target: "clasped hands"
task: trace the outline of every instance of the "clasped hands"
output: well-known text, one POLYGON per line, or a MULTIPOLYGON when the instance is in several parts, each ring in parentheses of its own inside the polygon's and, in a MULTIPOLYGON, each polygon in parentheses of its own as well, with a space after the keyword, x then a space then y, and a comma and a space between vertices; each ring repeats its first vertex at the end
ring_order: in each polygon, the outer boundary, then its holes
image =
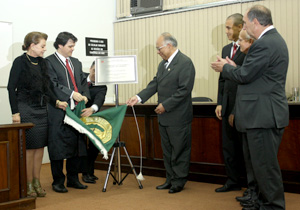
POLYGON ((236 66, 235 62, 231 60, 227 55, 225 59, 224 59, 219 56, 217 56, 217 60, 216 61, 211 63, 211 68, 215 70, 217 72, 221 72, 223 71, 223 67, 225 64, 229 64, 236 67, 236 66))
MULTIPOLYGON (((137 96, 132 96, 134 97, 129 98, 126 103, 127 105, 132 106, 134 106, 137 102, 138 104, 138 100, 137 96)), ((165 112, 165 108, 163 106, 161 102, 155 109, 154 111, 158 114, 163 114, 165 112)))

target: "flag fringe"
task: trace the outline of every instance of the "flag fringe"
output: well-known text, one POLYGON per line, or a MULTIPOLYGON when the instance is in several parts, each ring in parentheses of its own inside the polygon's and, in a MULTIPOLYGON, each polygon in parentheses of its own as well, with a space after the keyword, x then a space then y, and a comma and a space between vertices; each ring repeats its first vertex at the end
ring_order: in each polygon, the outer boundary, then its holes
POLYGON ((94 143, 100 148, 100 152, 103 154, 103 158, 107 160, 108 158, 108 153, 106 149, 104 147, 94 135, 85 128, 79 124, 74 120, 68 116, 66 114, 65 116, 64 121, 67 125, 68 124, 74 128, 81 133, 86 134, 90 139, 94 143))

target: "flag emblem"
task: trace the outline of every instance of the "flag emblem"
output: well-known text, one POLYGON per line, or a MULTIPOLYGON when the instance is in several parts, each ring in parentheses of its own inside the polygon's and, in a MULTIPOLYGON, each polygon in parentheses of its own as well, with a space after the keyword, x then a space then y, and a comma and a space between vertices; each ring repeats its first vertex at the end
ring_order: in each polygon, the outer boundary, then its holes
POLYGON ((110 123, 106 120, 104 118, 98 117, 84 117, 79 119, 85 124, 101 139, 104 144, 111 140, 112 138, 112 127, 110 123))
POLYGON ((92 143, 96 146, 103 155, 105 159, 108 159, 108 152, 115 142, 119 134, 124 118, 127 109, 127 105, 123 105, 111 108, 95 113, 88 117, 81 118, 81 110, 85 108, 84 100, 78 103, 73 112, 69 107, 66 108, 66 112, 64 120, 65 123, 68 124, 74 128, 79 132, 87 135, 92 143))

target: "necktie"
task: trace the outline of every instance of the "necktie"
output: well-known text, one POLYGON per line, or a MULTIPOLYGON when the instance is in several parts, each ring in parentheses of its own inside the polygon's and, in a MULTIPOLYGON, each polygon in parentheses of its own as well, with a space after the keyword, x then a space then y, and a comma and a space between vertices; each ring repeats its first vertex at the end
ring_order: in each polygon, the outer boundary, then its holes
POLYGON ((167 60, 164 64, 164 68, 167 69, 168 63, 168 62, 167 60))
POLYGON ((235 44, 234 43, 232 54, 231 59, 233 59, 235 54, 236 54, 237 49, 237 45, 235 44))
POLYGON ((68 59, 66 59, 66 67, 68 71, 71 78, 75 93, 76 92, 78 92, 78 90, 75 80, 74 76, 69 64, 68 59))

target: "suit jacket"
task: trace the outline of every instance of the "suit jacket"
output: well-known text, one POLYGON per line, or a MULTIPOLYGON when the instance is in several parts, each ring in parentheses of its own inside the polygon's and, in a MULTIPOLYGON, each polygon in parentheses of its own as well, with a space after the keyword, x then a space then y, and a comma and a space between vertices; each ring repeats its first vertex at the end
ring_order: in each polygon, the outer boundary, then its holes
MULTIPOLYGON (((104 103, 107 90, 107 86, 106 85, 102 85, 98 86, 90 85, 89 88, 90 96, 91 98, 86 105, 86 107, 89 107, 95 104, 97 105, 99 109, 98 112, 104 103)), ((90 73, 84 73, 85 77, 87 78, 89 74, 90 73)))
MULTIPOLYGON (((228 116, 232 114, 235 103, 237 88, 237 83, 233 81, 229 80, 225 80, 223 77, 223 73, 220 73, 219 80, 218 92, 217 105, 222 105, 222 116, 228 116)), ((240 47, 237 51, 233 58, 233 60, 237 65, 241 66, 243 63, 245 56, 245 54, 240 51, 240 47)), ((223 47, 222 52, 222 58, 226 58, 226 56, 230 57, 231 49, 233 45, 233 43, 231 43, 223 47)))
POLYGON ((226 63, 223 68, 223 77, 237 82, 242 85, 238 86, 236 102, 236 126, 238 130, 244 132, 248 129, 255 128, 282 128, 287 126, 289 122, 289 114, 288 105, 285 93, 286 76, 287 72, 289 59, 288 54, 288 50, 285 42, 276 29, 272 29, 264 34, 261 38, 254 42, 250 48, 248 53, 242 66, 236 68, 226 63))
POLYGON ((165 69, 164 64, 166 61, 161 61, 158 67, 158 70, 155 77, 153 79, 147 86, 147 87, 138 94, 142 98, 142 103, 146 102, 149 98, 157 92, 158 94, 158 103, 162 103, 163 107, 165 108, 166 112, 158 116, 159 123, 164 126, 172 126, 183 125, 191 122, 193 118, 192 107, 191 93, 193 88, 195 76, 195 69, 191 59, 179 51, 178 52, 169 65, 167 69, 165 69))
MULTIPOLYGON (((86 155, 86 146, 84 140, 84 136, 79 134, 78 132, 69 126, 64 124, 63 121, 65 114, 63 110, 55 108, 54 106, 48 106, 49 131, 48 140, 48 147, 49 155, 51 160, 59 160, 76 156, 81 156, 86 155)), ((71 94, 74 89, 71 79, 63 63, 61 63, 60 59, 53 54, 46 58, 48 65, 48 69, 49 75, 54 87, 53 88, 54 92, 58 99, 62 101, 66 101, 70 104, 70 98, 71 94)), ((79 93, 90 98, 88 87, 84 73, 82 71, 82 65, 80 61, 76 58, 70 57, 71 63, 74 69, 74 75, 77 87, 79 93)))

